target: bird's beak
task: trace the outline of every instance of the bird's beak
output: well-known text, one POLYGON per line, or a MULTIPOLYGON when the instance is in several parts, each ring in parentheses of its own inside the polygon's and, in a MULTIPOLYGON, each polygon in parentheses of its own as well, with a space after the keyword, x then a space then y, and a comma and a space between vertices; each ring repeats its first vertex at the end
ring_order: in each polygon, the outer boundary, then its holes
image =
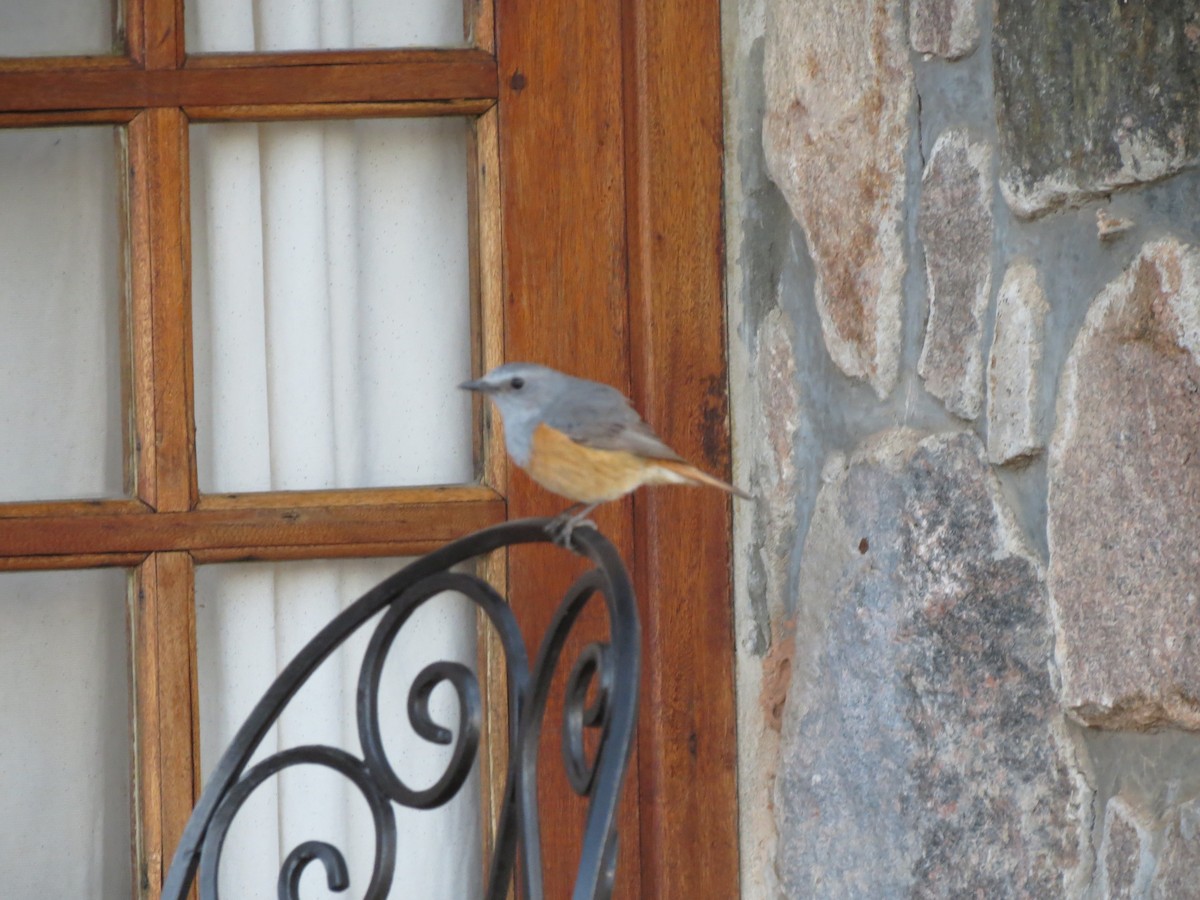
POLYGON ((483 393, 489 392, 492 388, 488 383, 480 379, 465 381, 458 385, 459 389, 483 393))

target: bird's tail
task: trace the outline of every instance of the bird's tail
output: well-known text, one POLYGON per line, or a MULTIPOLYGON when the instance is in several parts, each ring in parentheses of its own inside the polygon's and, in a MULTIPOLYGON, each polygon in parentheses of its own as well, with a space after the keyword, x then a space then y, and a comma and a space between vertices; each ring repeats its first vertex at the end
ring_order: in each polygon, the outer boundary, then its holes
POLYGON ((663 481, 678 483, 682 482, 705 485, 717 488, 744 499, 753 499, 750 494, 734 486, 714 477, 687 463, 670 460, 656 461, 658 469, 665 470, 663 481))

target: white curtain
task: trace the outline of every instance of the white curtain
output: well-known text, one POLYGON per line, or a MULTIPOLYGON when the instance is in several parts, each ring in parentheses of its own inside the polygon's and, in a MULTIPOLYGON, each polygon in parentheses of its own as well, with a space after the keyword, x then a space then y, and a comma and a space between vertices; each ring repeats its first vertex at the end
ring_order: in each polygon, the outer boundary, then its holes
MULTIPOLYGON (((112 127, 0 129, 0 501, 115 496, 122 494, 119 317, 121 291, 117 145, 112 127)), ((0 810, 0 895, 9 899, 131 895, 129 683, 126 636, 126 572, 112 570, 0 573, 0 810)))
POLYGON ((188 0, 185 4, 186 44, 190 52, 270 51, 398 47, 445 47, 462 45, 464 38, 464 5, 462 0, 264 0, 188 0))
MULTIPOLYGON (((328 619, 396 569, 404 560, 203 566, 198 575, 198 633, 201 694, 201 757, 207 772, 276 673, 328 619)), ((239 898, 274 898, 278 866, 289 851, 306 840, 327 840, 347 856, 352 896, 360 896, 370 877, 375 836, 364 799, 344 779, 312 765, 294 768, 260 786, 235 820, 221 865, 222 895, 239 898)), ((423 607, 402 630, 389 655, 380 696, 381 732, 394 770, 412 788, 428 787, 445 771, 451 749, 429 745, 414 734, 406 719, 407 692, 419 670, 441 658, 473 664, 473 613, 463 599, 444 594, 423 607)), ((418 811, 395 807, 399 835, 394 898, 472 898, 482 891, 477 767, 452 803, 435 811, 418 811)), ((256 757, 256 761, 280 749, 307 744, 337 745, 361 757, 353 706, 361 659, 378 616, 322 667, 291 702, 256 757)), ((434 693, 430 709, 435 720, 457 731, 457 701, 445 685, 434 693)), ((300 894, 305 897, 334 897, 325 886, 323 871, 315 864, 306 871, 300 894)))
POLYGON ((122 431, 120 409, 120 230, 116 134, 111 126, 37 129, 0 129, 0 387, 0 501, 61 499, 118 496, 123 492, 122 431))
POLYGON ((28 57, 33 56, 91 54, 107 54, 115 51, 119 0, 4 0, 0 5, 0 56, 28 57))
MULTIPOLYGON (((190 132, 197 438, 202 492, 320 489, 462 482, 473 478, 468 398, 454 388, 470 370, 466 186, 466 125, 457 119, 194 125, 190 132)), ((200 669, 202 770, 209 771, 247 713, 283 665, 339 610, 402 563, 397 560, 201 566, 197 580, 197 635, 200 669)), ((273 898, 278 867, 286 853, 305 840, 325 839, 347 854, 353 895, 365 886, 375 842, 365 804, 344 779, 304 766, 261 786, 234 824, 220 879, 228 896, 273 898)), ((417 788, 432 784, 448 761, 448 750, 421 742, 406 724, 406 696, 416 671, 437 658, 475 664, 474 615, 462 599, 442 598, 405 628, 386 669, 384 739, 399 775, 417 788)), ((396 897, 465 898, 480 892, 478 783, 475 775, 453 804, 434 812, 397 811, 400 832, 396 897)), ((198 39, 206 46, 258 49, 348 45, 353 11, 315 2, 281 4, 239 2, 195 6, 198 39)), ((366 632, 350 651, 329 660, 290 706, 262 752, 309 743, 335 744, 360 755, 354 717, 354 691, 366 632)), ((443 686, 434 696, 433 716, 454 729, 458 714, 451 690, 443 686)), ((329 897, 319 865, 306 872, 302 895, 329 897)))
MULTIPOLYGON (((453 387, 469 373, 465 124, 448 120, 194 126, 192 130, 196 410, 201 487, 208 492, 430 484, 472 479, 469 402, 453 387)), ((0 501, 110 497, 124 494, 120 353, 121 166, 113 127, 0 130, 0 501)), ((130 897, 130 744, 125 572, 0 573, 0 788, 7 823, 0 830, 0 897, 130 897)), ((402 561, 201 566, 197 585, 203 768, 207 770, 276 673, 327 619, 402 561)), ((275 49, 461 42, 462 6, 430 2, 408 33, 392 0, 197 0, 187 3, 190 49, 275 49)), ((374 842, 364 804, 340 781, 305 769, 261 787, 237 823, 222 877, 227 897, 272 897, 279 860, 301 840, 324 837, 346 852, 360 897, 374 842)), ((435 780, 448 754, 414 738, 403 716, 413 672, 436 657, 474 663, 474 616, 461 600, 441 598, 405 631, 385 672, 383 737, 399 774, 418 788, 435 780)), ((472 779, 454 804, 434 813, 399 813, 401 861, 395 897, 474 897, 480 881, 478 783, 472 779)), ((112 4, 72 0, 0 1, 0 56, 106 52, 112 44, 112 4)), ((362 635, 356 651, 330 661, 268 740, 270 749, 313 741, 338 743, 359 754, 352 714, 362 635)), ((456 705, 443 687, 432 703, 435 719, 455 728, 456 705)), ((316 866, 304 877, 303 897, 328 896, 316 866)))
POLYGON ((0 896, 15 899, 131 896, 129 693, 126 633, 126 572, 109 570, 0 573, 0 806, 4 814, 0 832, 0 896))

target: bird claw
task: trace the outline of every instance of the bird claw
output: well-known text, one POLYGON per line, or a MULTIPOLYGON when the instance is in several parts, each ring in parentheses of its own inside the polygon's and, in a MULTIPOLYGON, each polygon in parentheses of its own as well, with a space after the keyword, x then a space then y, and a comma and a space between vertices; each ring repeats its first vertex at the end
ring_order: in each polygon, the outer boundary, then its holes
POLYGON ((554 544, 563 548, 569 548, 574 529, 578 527, 588 527, 598 531, 598 527, 594 521, 584 515, 570 515, 569 512, 555 517, 544 528, 554 544))

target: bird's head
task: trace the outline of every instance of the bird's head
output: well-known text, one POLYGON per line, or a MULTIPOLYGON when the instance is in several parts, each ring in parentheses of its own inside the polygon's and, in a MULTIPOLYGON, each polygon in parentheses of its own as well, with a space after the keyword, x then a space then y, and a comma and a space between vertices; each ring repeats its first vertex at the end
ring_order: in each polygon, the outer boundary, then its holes
POLYGON ((497 406, 507 425, 512 425, 515 421, 528 422, 538 419, 541 413, 569 382, 568 376, 549 368, 531 363, 510 362, 493 369, 478 379, 463 382, 458 387, 488 396, 497 406))

